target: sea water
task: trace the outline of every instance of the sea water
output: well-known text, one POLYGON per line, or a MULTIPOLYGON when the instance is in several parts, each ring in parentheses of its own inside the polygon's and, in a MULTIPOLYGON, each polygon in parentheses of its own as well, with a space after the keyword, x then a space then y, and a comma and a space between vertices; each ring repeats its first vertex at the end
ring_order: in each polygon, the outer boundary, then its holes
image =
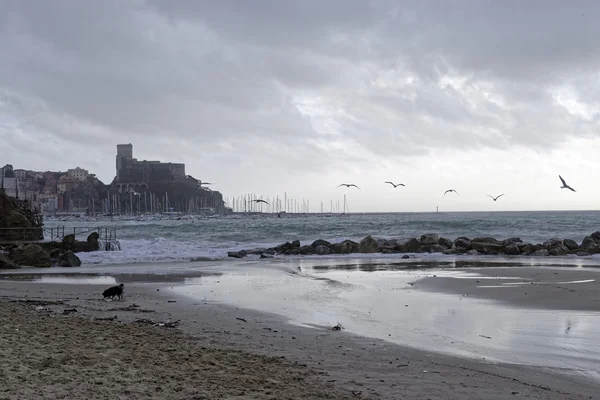
POLYGON ((85 264, 94 263, 127 263, 188 261, 194 258, 205 257, 214 259, 227 258, 227 251, 274 246, 287 241, 299 240, 305 245, 319 238, 334 242, 349 239, 358 241, 368 235, 378 238, 407 238, 433 232, 453 240, 458 236, 477 237, 493 237, 501 240, 511 237, 520 237, 523 241, 539 243, 554 237, 569 238, 579 242, 586 236, 600 229, 600 211, 554 211, 550 212, 474 212, 438 213, 383 213, 334 215, 324 214, 289 215, 259 214, 249 215, 239 214, 228 217, 146 221, 129 220, 69 221, 48 220, 45 225, 47 232, 51 227, 65 226, 68 233, 73 227, 83 228, 116 227, 122 251, 79 254, 85 264))

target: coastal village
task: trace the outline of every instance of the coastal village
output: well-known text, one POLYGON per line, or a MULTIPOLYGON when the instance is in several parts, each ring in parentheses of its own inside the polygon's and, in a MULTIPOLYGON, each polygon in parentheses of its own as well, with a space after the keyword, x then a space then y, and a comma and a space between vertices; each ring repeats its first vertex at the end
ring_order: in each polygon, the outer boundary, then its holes
POLYGON ((227 211, 221 193, 212 190, 200 180, 185 174, 185 164, 156 161, 139 161, 133 157, 133 144, 119 144, 117 148, 115 177, 111 183, 105 184, 92 172, 79 166, 62 171, 34 171, 7 164, 0 169, 0 188, 9 196, 26 202, 34 209, 45 215, 69 214, 74 215, 107 215, 157 213, 202 213, 206 214, 223 213, 227 211))

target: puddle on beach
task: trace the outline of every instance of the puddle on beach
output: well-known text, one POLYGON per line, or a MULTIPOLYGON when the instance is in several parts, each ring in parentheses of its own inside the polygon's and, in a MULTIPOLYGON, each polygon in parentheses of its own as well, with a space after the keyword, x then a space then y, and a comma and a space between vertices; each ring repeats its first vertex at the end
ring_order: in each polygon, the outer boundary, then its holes
MULTIPOLYGON (((221 276, 187 280, 185 285, 173 288, 178 294, 281 315, 289 319, 291 323, 310 327, 319 326, 330 327, 339 323, 349 332, 413 347, 488 360, 534 365, 568 370, 600 379, 600 340, 600 312, 526 309, 459 295, 420 291, 410 285, 417 280, 435 275, 460 279, 483 279, 492 282, 481 275, 448 269, 400 270, 394 266, 363 266, 360 260, 351 263, 341 260, 326 266, 312 262, 297 262, 293 269, 288 261, 275 268, 275 262, 268 267, 247 267, 242 270, 229 270, 221 276)), ((511 276, 508 267, 503 281, 522 282, 523 278, 511 276)), ((592 284, 595 280, 562 281, 562 284, 592 284)))

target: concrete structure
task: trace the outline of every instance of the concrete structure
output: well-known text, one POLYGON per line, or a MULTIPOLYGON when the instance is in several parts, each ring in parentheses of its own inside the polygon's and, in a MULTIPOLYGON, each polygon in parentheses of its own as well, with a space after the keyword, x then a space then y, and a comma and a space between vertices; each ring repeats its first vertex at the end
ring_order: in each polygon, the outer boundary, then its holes
POLYGON ((24 180, 27 176, 27 171, 23 169, 15 169, 14 171, 16 178, 21 179, 19 180, 24 180))
POLYGON ((79 181, 83 181, 86 180, 89 174, 88 170, 80 168, 81 167, 75 167, 77 168, 67 170, 67 176, 73 178, 78 179, 79 181))
POLYGON ((11 197, 18 197, 19 192, 18 187, 18 179, 11 165, 5 165, 0 171, 0 188, 3 189, 6 194, 11 197))

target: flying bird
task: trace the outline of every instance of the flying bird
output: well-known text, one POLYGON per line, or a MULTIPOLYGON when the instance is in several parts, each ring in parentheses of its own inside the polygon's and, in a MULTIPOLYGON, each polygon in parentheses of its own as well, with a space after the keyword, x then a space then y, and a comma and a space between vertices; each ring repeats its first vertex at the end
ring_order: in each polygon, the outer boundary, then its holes
POLYGON ((488 194, 487 196, 493 199, 493 201, 498 201, 496 200, 505 194, 501 194, 495 197, 492 196, 488 194))
POLYGON ((444 197, 447 193, 452 192, 453 192, 457 194, 458 196, 458 192, 457 191, 453 189, 449 189, 448 191, 447 189, 444 193, 444 197))
POLYGON ((264 200, 260 199, 256 200, 249 200, 252 202, 259 203, 263 203, 268 204, 268 202, 264 200))
POLYGON ((395 188, 399 186, 403 186, 404 188, 405 184, 401 183, 397 184, 394 184, 394 183, 390 181, 387 181, 383 183, 387 183, 390 184, 395 188))
POLYGON ((361 190, 357 185, 353 184, 341 184, 337 186, 339 187, 343 186, 350 187, 355 187, 360 190, 361 190))
POLYGON ((569 189, 574 192, 576 192, 577 191, 568 185, 567 184, 563 178, 559 175, 559 177, 562 183, 561 189, 569 189))

